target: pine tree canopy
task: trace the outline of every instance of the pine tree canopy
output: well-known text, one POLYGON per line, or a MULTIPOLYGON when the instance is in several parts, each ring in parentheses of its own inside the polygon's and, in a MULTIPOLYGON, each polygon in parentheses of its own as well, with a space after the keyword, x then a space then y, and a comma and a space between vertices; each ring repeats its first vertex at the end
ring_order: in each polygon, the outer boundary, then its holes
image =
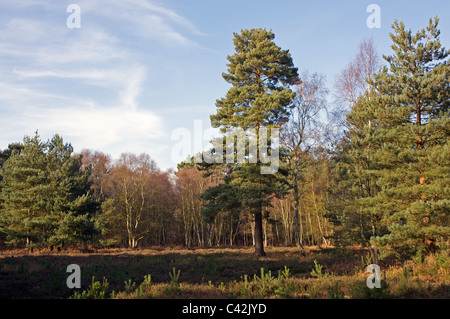
POLYGON ((88 171, 81 171, 81 157, 72 155, 73 149, 70 144, 65 144, 60 136, 56 135, 48 142, 41 141, 37 133, 34 137, 24 137, 23 148, 16 148, 4 164, 2 170, 3 179, 1 197, 3 208, 0 223, 1 231, 7 234, 7 240, 11 243, 26 241, 29 246, 41 244, 58 245, 65 243, 78 242, 92 239, 97 232, 94 226, 93 213, 98 207, 89 192, 88 171))
POLYGON ((370 81, 373 89, 360 99, 348 116, 350 144, 348 156, 350 177, 354 182, 359 214, 370 217, 371 222, 366 223, 365 230, 377 228, 372 234, 372 244, 397 248, 404 250, 415 250, 421 247, 430 250, 435 250, 437 239, 450 235, 449 202, 450 162, 449 157, 450 137, 449 114, 450 92, 449 88, 450 68, 448 61, 449 51, 442 47, 439 39, 438 18, 430 19, 428 27, 413 34, 411 30, 407 30, 402 22, 394 22, 392 36, 394 55, 384 57, 389 64, 370 81))
POLYGON ((278 124, 279 118, 286 115, 296 94, 288 87, 298 81, 298 72, 293 63, 292 58, 288 50, 283 50, 274 43, 275 34, 264 29, 241 30, 241 34, 234 33, 235 54, 228 56, 227 72, 222 75, 227 82, 232 85, 225 97, 216 101, 217 114, 211 116, 212 127, 221 127, 223 133, 229 127, 238 127, 243 129, 254 128, 265 126, 270 127, 278 124))
MULTIPOLYGON (((210 208, 214 206, 229 210, 234 209, 238 202, 243 210, 255 215, 255 250, 257 255, 261 256, 265 255, 262 244, 262 210, 269 204, 273 194, 280 192, 276 189, 281 185, 276 174, 261 174, 261 143, 267 143, 267 155, 273 151, 272 136, 270 130, 264 140, 260 140, 260 133, 263 127, 268 129, 277 127, 281 118, 287 116, 292 105, 295 94, 289 87, 298 81, 298 72, 294 65, 289 51, 283 50, 274 43, 275 34, 264 29, 242 30, 240 34, 234 33, 235 54, 228 56, 228 70, 222 76, 231 86, 225 97, 216 101, 217 113, 210 117, 212 126, 218 128, 223 132, 234 129, 248 130, 253 128, 256 136, 249 135, 249 140, 254 139, 257 150, 256 163, 234 163, 228 166, 225 185, 220 185, 207 192, 206 196, 211 202, 206 209, 206 215, 219 210, 210 208)), ((235 143, 231 143, 234 149, 235 143)))

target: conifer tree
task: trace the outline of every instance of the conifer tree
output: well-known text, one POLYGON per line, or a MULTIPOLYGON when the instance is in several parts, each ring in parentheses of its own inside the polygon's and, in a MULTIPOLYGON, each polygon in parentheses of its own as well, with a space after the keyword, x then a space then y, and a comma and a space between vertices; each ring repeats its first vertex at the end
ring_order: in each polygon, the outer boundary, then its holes
POLYGON ((37 134, 33 138, 25 137, 24 142, 24 146, 21 151, 15 150, 3 165, 2 170, 3 179, 1 197, 3 205, 1 217, 1 229, 6 235, 7 242, 12 244, 25 241, 27 245, 42 242, 42 234, 43 230, 42 219, 46 211, 45 190, 47 183, 46 177, 45 156, 45 145, 40 140, 37 134))
POLYGON ((7 241, 11 244, 25 243, 30 247, 47 244, 52 246, 79 242, 93 239, 98 232, 95 226, 93 215, 98 206, 89 193, 88 172, 80 170, 81 164, 81 157, 73 155, 73 147, 69 144, 64 144, 62 138, 56 135, 49 142, 42 142, 37 132, 34 137, 24 137, 23 147, 15 149, 3 166, 2 171, 3 176, 1 197, 3 204, 0 221, 0 230, 6 234, 7 241))
MULTIPOLYGON (((235 54, 227 57, 229 62, 227 72, 221 76, 232 86, 228 91, 225 97, 216 101, 217 113, 210 116, 212 127, 220 128, 223 133, 233 133, 233 130, 240 129, 245 131, 253 130, 256 141, 257 157, 256 163, 242 163, 228 166, 227 172, 230 178, 226 179, 227 186, 217 186, 226 194, 235 194, 242 205, 242 209, 254 215, 255 227, 255 253, 259 256, 264 256, 262 222, 262 209, 270 203, 270 198, 276 191, 278 185, 274 174, 261 174, 261 165, 259 147, 261 142, 259 138, 261 129, 269 129, 278 127, 279 120, 287 115, 296 94, 288 87, 298 81, 298 71, 294 66, 289 50, 283 50, 274 43, 274 33, 260 28, 258 29, 242 30, 240 34, 234 33, 235 54)), ((216 198, 225 199, 230 196, 220 196, 215 192, 209 192, 216 198)), ((270 153, 271 143, 269 135, 267 143, 270 153)), ((232 203, 236 202, 235 198, 232 203)))
POLYGON ((48 143, 47 158, 47 169, 49 176, 49 184, 54 187, 47 193, 52 195, 48 200, 51 204, 51 208, 52 214, 46 218, 55 223, 52 228, 56 231, 46 240, 51 244, 60 245, 64 243, 68 244, 83 243, 93 240, 100 230, 96 228, 96 224, 94 218, 94 213, 99 207, 99 203, 95 201, 90 191, 91 182, 88 182, 90 171, 81 169, 82 163, 80 155, 73 155, 73 147, 69 144, 65 144, 59 135, 55 135, 48 143))
POLYGON ((373 89, 360 100, 347 117, 353 130, 350 134, 350 150, 349 155, 354 163, 359 162, 351 172, 361 191, 358 203, 362 215, 371 216, 372 221, 377 220, 379 226, 387 227, 384 232, 373 231, 371 243, 378 246, 389 247, 411 254, 421 248, 431 252, 436 249, 437 239, 450 236, 449 199, 449 152, 449 109, 450 97, 449 82, 450 68, 448 61, 449 51, 442 47, 439 37, 438 18, 430 19, 428 27, 413 34, 411 30, 407 30, 402 22, 395 21, 393 25, 394 33, 391 34, 393 55, 383 57, 389 64, 370 81, 373 89))

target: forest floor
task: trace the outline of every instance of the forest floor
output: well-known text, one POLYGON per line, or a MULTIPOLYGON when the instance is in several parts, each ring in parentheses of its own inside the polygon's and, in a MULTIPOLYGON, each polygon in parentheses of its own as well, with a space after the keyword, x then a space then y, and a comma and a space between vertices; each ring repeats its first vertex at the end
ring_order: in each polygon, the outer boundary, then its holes
POLYGON ((450 299, 450 260, 447 252, 401 263, 391 260, 380 262, 381 272, 381 288, 368 289, 366 281, 370 274, 365 270, 370 263, 367 252, 357 248, 307 247, 305 257, 294 247, 266 247, 267 256, 257 258, 252 247, 199 248, 191 249, 176 247, 156 247, 147 249, 106 249, 84 252, 73 249, 59 252, 44 249, 30 253, 25 250, 0 250, 0 299, 19 299, 38 298, 51 299, 84 298, 165 298, 197 299, 228 298, 308 298, 312 299, 335 298, 399 298, 450 299), (67 278, 72 274, 66 270, 70 264, 79 265, 81 272, 81 289, 70 289, 67 285, 67 278))

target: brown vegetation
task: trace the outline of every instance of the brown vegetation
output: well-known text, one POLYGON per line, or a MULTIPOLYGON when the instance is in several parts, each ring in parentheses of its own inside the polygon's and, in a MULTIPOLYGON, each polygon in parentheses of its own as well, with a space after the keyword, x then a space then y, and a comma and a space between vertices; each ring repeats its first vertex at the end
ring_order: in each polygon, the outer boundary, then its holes
MULTIPOLYGON (((366 288, 368 252, 355 247, 351 249, 323 248, 306 246, 306 256, 302 255, 297 247, 267 247, 265 257, 257 257, 251 254, 253 247, 226 247, 210 249, 196 249, 157 247, 146 249, 105 249, 83 253, 81 249, 73 249, 60 252, 42 249, 31 254, 24 250, 4 250, 0 252, 0 298, 61 298, 80 297, 94 285, 100 290, 104 282, 107 298, 310 298, 450 298, 450 275, 448 255, 432 255, 401 265, 387 262, 381 265, 383 285, 381 289, 370 289, 366 288), (81 289, 70 290, 66 285, 67 274, 66 269, 69 264, 78 264, 81 269, 81 289), (315 260, 322 268, 318 275, 312 276, 312 271, 315 267, 315 260), (172 276, 175 271, 180 273, 176 281, 172 276)), ((83 297, 94 298, 100 296, 84 294, 83 297)))

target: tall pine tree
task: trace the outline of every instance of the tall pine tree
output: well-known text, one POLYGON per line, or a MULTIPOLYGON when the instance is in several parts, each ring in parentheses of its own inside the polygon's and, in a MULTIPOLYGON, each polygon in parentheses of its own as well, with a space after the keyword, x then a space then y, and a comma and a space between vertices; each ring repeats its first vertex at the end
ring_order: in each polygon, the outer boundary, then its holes
POLYGON ((81 171, 81 157, 74 155, 72 146, 63 142, 62 138, 56 135, 49 142, 42 142, 37 132, 34 137, 24 137, 23 147, 15 149, 3 165, 2 172, 3 176, 1 198, 3 204, 0 221, 0 230, 6 234, 7 241, 11 244, 25 243, 29 247, 44 245, 58 245, 85 242, 93 239, 98 232, 93 215, 99 205, 93 199, 89 192, 88 171, 81 171))
MULTIPOLYGON (((256 255, 264 257, 262 221, 262 210, 270 203, 270 198, 277 190, 278 183, 275 174, 261 174, 262 166, 260 148, 261 143, 266 142, 259 139, 261 130, 268 129, 269 133, 267 144, 269 154, 271 150, 270 129, 278 127, 279 120, 287 115, 292 104, 295 94, 289 87, 298 80, 298 71, 294 66, 289 50, 283 50, 274 43, 275 36, 273 32, 258 28, 259 29, 242 30, 240 34, 234 33, 235 54, 227 57, 229 62, 227 72, 221 76, 232 86, 227 92, 226 97, 216 101, 217 113, 210 116, 212 127, 220 128, 223 133, 232 133, 237 130, 253 131, 257 150, 255 163, 246 162, 228 166, 226 184, 229 186, 218 186, 218 190, 225 192, 225 196, 212 192, 215 199, 227 199, 229 194, 239 195, 238 202, 242 204, 242 209, 254 215, 255 228, 254 233, 256 255)), ((236 202, 236 197, 232 202, 232 208, 236 202)))
POLYGON ((439 37, 438 18, 430 19, 428 27, 413 34, 411 30, 407 30, 402 22, 394 21, 392 35, 394 55, 383 57, 389 64, 370 81, 373 90, 360 99, 348 116, 351 129, 350 137, 352 161, 359 163, 352 172, 354 180, 361 184, 360 208, 364 216, 370 216, 376 220, 379 226, 387 227, 386 231, 373 233, 371 243, 380 247, 392 248, 409 254, 423 248, 430 252, 435 250, 438 239, 446 238, 450 235, 449 200, 450 163, 449 158, 449 116, 450 92, 449 88, 450 68, 448 61, 449 51, 442 47, 439 37))
POLYGON ((2 170, 2 190, 1 194, 2 206, 0 225, 2 232, 6 234, 6 238, 8 243, 12 244, 24 242, 28 245, 35 243, 42 243, 43 234, 45 227, 42 223, 42 219, 45 215, 46 209, 46 190, 47 184, 45 158, 45 145, 41 141, 37 133, 33 138, 25 137, 23 150, 15 149, 3 165, 2 170))

